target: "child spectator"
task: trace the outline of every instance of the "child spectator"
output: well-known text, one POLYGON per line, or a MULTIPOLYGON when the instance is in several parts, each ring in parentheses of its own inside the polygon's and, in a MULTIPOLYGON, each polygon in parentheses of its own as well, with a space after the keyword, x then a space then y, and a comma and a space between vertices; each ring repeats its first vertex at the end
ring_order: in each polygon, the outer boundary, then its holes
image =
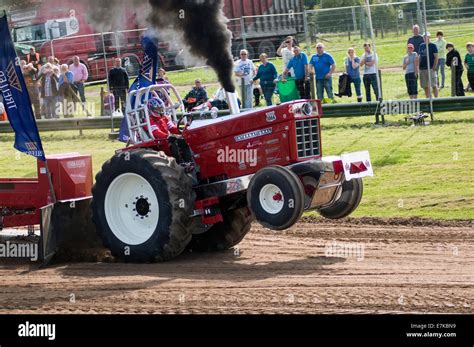
POLYGON ((437 33, 437 40, 433 43, 436 45, 438 52, 438 67, 437 71, 438 75, 438 84, 439 88, 445 88, 445 76, 446 54, 446 47, 447 43, 445 39, 443 37, 443 32, 439 31, 437 33), (441 76, 441 85, 439 85, 440 83, 440 74, 441 76))
POLYGON ((466 46, 468 52, 465 57, 464 63, 467 70, 469 84, 471 91, 474 91, 474 43, 472 42, 468 42, 466 46))
POLYGON ((403 60, 403 68, 405 71, 405 78, 407 90, 410 99, 417 99, 418 95, 418 54, 414 50, 414 44, 407 44, 407 54, 403 60))
POLYGON ((454 70, 455 78, 455 96, 465 96, 464 88, 462 80, 463 68, 461 57, 459 53, 455 48, 453 43, 447 43, 446 48, 448 52, 447 54, 446 65, 449 67, 455 66, 454 70))

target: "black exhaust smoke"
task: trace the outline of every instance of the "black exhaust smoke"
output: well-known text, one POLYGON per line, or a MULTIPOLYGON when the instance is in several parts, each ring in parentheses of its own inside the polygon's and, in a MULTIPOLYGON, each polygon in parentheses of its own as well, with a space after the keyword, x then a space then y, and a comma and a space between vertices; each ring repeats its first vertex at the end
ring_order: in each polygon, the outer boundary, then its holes
POLYGON ((231 52, 231 40, 232 34, 226 26, 227 19, 223 11, 223 0, 109 0, 105 2, 96 0, 87 0, 88 8, 88 19, 98 31, 118 30, 123 23, 121 23, 121 16, 114 16, 113 13, 121 13, 134 8, 137 12, 137 21, 142 20, 143 12, 149 12, 147 19, 148 23, 141 23, 138 25, 144 27, 151 23, 156 36, 160 37, 160 31, 179 31, 175 38, 178 42, 182 36, 183 41, 189 48, 192 55, 204 59, 207 65, 215 70, 224 89, 229 92, 235 92, 235 87, 233 81, 233 58, 231 52), (150 8, 143 9, 143 5, 149 5, 150 8))
POLYGON ((152 10, 148 18, 150 22, 156 29, 172 27, 182 31, 184 40, 189 47, 192 54, 205 59, 207 65, 211 67, 215 70, 222 85, 227 92, 235 92, 235 88, 232 77, 233 73, 233 58, 231 52, 231 34, 226 25, 226 19, 223 12, 223 0, 149 0, 152 10))

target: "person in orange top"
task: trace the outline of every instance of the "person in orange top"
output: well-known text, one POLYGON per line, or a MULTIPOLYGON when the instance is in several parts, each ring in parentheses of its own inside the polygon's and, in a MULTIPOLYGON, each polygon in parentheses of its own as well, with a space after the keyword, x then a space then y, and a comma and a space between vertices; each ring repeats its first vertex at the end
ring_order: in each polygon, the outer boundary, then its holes
POLYGON ((149 100, 147 105, 150 117, 150 123, 151 127, 150 131, 156 140, 168 140, 170 151, 178 163, 188 168, 193 167, 192 162, 192 154, 190 149, 186 142, 181 136, 178 127, 165 115, 166 108, 165 104, 159 97, 154 97, 149 100))

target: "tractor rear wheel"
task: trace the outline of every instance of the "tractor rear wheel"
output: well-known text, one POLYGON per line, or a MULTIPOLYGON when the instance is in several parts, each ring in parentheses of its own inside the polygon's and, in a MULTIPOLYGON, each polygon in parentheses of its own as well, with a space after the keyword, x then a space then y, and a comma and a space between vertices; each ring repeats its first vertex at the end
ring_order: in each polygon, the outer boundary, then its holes
POLYGON ((126 262, 147 262, 164 261, 174 258, 182 252, 190 241, 192 236, 192 217, 194 206, 194 193, 192 187, 192 179, 186 175, 183 168, 176 163, 175 159, 167 156, 162 152, 141 149, 115 155, 112 159, 105 163, 96 178, 96 183, 93 189, 92 209, 94 222, 99 236, 104 244, 116 258, 126 262))
POLYGON ((363 192, 363 184, 362 179, 358 178, 349 181, 345 181, 342 185, 342 190, 341 195, 337 201, 332 205, 328 207, 319 210, 320 215, 326 218, 331 219, 341 219, 350 215, 358 206, 362 198, 363 192))
POLYGON ((193 235, 192 239, 188 247, 190 251, 202 252, 221 251, 229 249, 235 246, 241 242, 245 236, 251 229, 252 217, 247 208, 246 207, 229 211, 225 211, 223 214, 224 221, 216 224, 210 228, 207 232, 201 234, 193 235))

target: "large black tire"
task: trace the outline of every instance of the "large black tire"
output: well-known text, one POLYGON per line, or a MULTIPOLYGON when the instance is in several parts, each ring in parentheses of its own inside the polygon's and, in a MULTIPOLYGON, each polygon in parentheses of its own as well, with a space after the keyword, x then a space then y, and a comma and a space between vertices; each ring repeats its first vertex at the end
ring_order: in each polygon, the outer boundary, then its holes
POLYGON ((189 250, 194 252, 204 252, 221 251, 229 249, 239 244, 250 230, 253 219, 247 208, 246 207, 229 211, 225 211, 223 214, 224 221, 213 226, 205 233, 197 235, 193 235, 192 239, 188 247, 189 250))
POLYGON ((344 181, 342 188, 342 192, 340 197, 333 205, 319 210, 320 215, 326 218, 331 219, 341 219, 346 217, 350 215, 359 205, 361 201, 363 193, 363 183, 362 179, 359 178, 348 181, 344 181))
POLYGON ((249 208, 257 221, 265 227, 274 230, 284 230, 289 228, 295 224, 302 216, 304 209, 304 199, 305 195, 303 185, 299 177, 287 168, 279 166, 269 166, 257 172, 252 179, 247 191, 247 200, 249 208))
POLYGON ((271 40, 264 40, 259 44, 258 53, 260 54, 265 53, 270 58, 274 58, 276 55, 276 48, 274 44, 271 40))
POLYGON ((191 240, 193 220, 189 217, 193 214, 195 195, 192 188, 192 180, 176 162, 174 158, 170 158, 161 152, 140 149, 115 155, 112 159, 105 163, 96 177, 96 183, 93 189, 92 212, 97 231, 105 247, 111 250, 112 255, 122 261, 143 263, 169 260, 179 255, 186 247, 191 240), (121 178, 130 176, 143 181, 143 185, 129 184, 122 184, 121 178), (122 194, 116 199, 109 198, 114 194, 122 194), (110 223, 106 218, 117 217, 110 223), (126 190, 126 186, 130 186, 131 194, 126 190), (159 208, 153 206, 156 200, 159 208), (113 201, 118 201, 115 208, 113 201), (126 224, 133 227, 121 226, 126 224), (113 189, 109 189, 113 183, 113 189), (140 191, 144 191, 142 196, 140 191))

